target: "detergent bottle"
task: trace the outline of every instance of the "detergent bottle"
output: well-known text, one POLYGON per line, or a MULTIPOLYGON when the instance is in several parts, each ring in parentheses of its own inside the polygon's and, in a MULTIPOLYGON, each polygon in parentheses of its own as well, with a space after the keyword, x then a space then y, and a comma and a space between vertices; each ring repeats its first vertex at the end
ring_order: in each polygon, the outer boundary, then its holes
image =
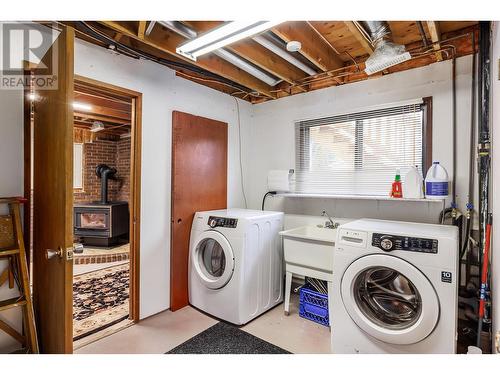
POLYGON ((418 170, 416 166, 411 166, 409 170, 405 175, 404 184, 403 183, 404 193, 404 198, 420 199, 424 198, 423 189, 423 180, 422 176, 418 170))
POLYGON ((392 182, 392 187, 391 191, 390 196, 394 198, 402 198, 403 196, 402 185, 401 180, 400 171, 401 170, 397 169, 395 179, 393 183, 392 182))
POLYGON ((425 192, 426 198, 433 199, 440 199, 447 198, 449 194, 449 181, 448 174, 445 168, 441 166, 439 162, 435 161, 429 169, 426 176, 425 181, 425 192))

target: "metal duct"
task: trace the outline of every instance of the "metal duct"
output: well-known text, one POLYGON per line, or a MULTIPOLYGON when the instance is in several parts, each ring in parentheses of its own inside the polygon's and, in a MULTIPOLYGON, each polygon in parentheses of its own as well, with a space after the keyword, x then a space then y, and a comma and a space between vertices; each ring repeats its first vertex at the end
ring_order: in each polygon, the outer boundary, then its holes
POLYGON ((411 55, 406 51, 405 46, 393 43, 391 40, 391 32, 388 23, 385 21, 362 21, 358 23, 368 35, 371 42, 375 49, 369 58, 365 61, 365 72, 370 75, 371 74, 385 70, 385 69, 411 59, 411 55))
MULTIPOLYGON (((213 51, 213 53, 226 61, 234 65, 258 79, 264 82, 270 86, 274 86, 281 82, 281 80, 274 77, 259 69, 252 64, 241 58, 235 54, 223 48, 213 51)), ((179 21, 157 21, 158 23, 167 28, 188 39, 193 39, 197 37, 197 32, 179 21)))

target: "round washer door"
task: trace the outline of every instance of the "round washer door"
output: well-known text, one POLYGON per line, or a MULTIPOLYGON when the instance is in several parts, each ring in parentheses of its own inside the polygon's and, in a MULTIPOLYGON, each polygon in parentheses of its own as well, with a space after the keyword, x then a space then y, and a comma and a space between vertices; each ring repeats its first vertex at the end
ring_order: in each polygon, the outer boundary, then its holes
POLYGON ((202 233, 194 248, 192 259, 193 265, 200 280, 205 286, 211 289, 219 289, 226 285, 229 281, 234 271, 234 254, 228 241, 223 235, 216 231, 207 231, 202 233))
POLYGON ((350 316, 354 321, 364 332, 381 341, 392 344, 412 344, 420 341, 427 337, 434 329, 438 321, 440 309, 437 295, 432 285, 422 272, 411 264, 399 258, 389 255, 375 254, 364 256, 351 263, 343 275, 341 283, 341 295, 344 306, 350 316))

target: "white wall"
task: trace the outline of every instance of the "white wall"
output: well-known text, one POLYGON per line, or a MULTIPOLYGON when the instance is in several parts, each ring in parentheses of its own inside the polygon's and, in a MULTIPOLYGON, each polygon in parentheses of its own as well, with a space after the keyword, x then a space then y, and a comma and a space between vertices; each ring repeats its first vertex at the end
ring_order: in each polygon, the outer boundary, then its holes
MULTIPOLYGON (((118 56, 102 48, 77 40, 75 44, 75 74, 84 76, 137 91, 143 93, 142 132, 142 172, 140 270, 140 317, 144 318, 169 308, 170 294, 170 246, 171 158, 171 132, 172 110, 178 110, 228 123, 228 203, 229 207, 244 206, 243 202, 238 155, 238 127, 235 98, 175 76, 174 71, 155 63, 118 56)), ((0 109, 2 116, 0 131, 0 171, 1 175, 0 196, 23 195, 23 116, 22 95, 20 91, 0 91, 0 109)), ((242 136, 247 138, 251 109, 251 104, 239 100, 242 136)), ((9 352, 18 346, 6 335, 0 332, 0 352, 9 352)), ((15 326, 19 324, 19 313, 1 314, 5 320, 15 326)), ((7 298, 15 292, 4 287, 0 291, 0 298, 7 298)), ((4 268, 4 263, 0 263, 0 271, 4 268)))
MULTIPOLYGON (((498 191, 500 184, 500 148, 498 148, 500 136, 500 106, 497 104, 500 100, 499 62, 500 60, 500 22, 493 22, 492 58, 491 62, 492 66, 492 96, 491 100, 492 116, 492 168, 492 192, 498 191)), ((498 244, 500 244, 500 232, 497 228, 499 224, 500 212, 500 199, 496 198, 495 194, 491 194, 493 203, 492 211, 493 213, 492 249, 491 260, 491 279, 492 301, 493 339, 495 341, 495 332, 500 333, 500 251, 498 244)), ((493 349, 495 344, 493 341, 493 349)))
MULTIPOLYGON (((142 165, 140 275, 140 316, 143 318, 169 308, 170 290, 169 272, 170 268, 170 223, 171 201, 171 131, 172 111, 176 110, 227 122, 229 127, 228 170, 228 206, 233 207, 243 205, 239 173, 237 116, 235 99, 227 95, 175 76, 174 71, 155 63, 143 60, 138 60, 116 55, 102 48, 77 40, 75 48, 75 74, 84 76, 137 91, 143 93, 142 136, 142 165)), ((242 134, 249 125, 251 107, 249 103, 240 101, 242 134)))
MULTIPOLYGON (((261 104, 254 106, 250 140, 249 141, 246 168, 247 181, 245 185, 248 192, 250 207, 259 208, 266 189, 266 178, 268 169, 287 169, 295 167, 294 122, 298 120, 316 118, 354 111, 379 105, 429 96, 433 96, 433 159, 441 162, 452 175, 452 100, 451 61, 446 61, 421 68, 388 75, 384 77, 341 86, 324 89, 261 104)), ((269 198, 266 208, 283 210, 290 214, 300 214, 319 215, 325 207, 333 216, 354 218, 363 217, 371 217, 428 222, 437 222, 437 216, 441 208, 439 204, 419 203, 354 201, 346 201, 327 199, 269 198)), ((467 201, 470 111, 471 68, 472 57, 457 58, 457 114, 458 142, 457 183, 458 203, 464 212, 467 201)))
MULTIPOLYGON (((0 123, 0 197, 18 196, 23 195, 23 102, 23 96, 21 91, 5 90, 0 90, 0 113, 3 115, 0 123)), ((0 318, 17 329, 21 329, 20 308, 0 313, 0 318)), ((19 347, 16 341, 1 331, 0 332, 0 353, 5 352, 9 352, 19 347)), ((0 287, 0 300, 15 297, 18 293, 17 288, 9 289, 8 282, 0 287)), ((7 266, 6 260, 0 260, 0 275, 7 266)), ((0 207, 0 214, 7 214, 6 207, 0 207)))

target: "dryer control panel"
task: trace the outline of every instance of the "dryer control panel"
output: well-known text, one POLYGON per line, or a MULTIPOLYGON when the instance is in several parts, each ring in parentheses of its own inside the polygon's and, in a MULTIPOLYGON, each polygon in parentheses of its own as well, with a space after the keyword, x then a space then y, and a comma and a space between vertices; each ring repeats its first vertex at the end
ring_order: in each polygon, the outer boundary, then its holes
POLYGON ((236 228, 237 226, 238 219, 232 218, 222 217, 210 216, 208 220, 208 225, 212 228, 220 227, 229 228, 236 228))
POLYGON ((372 246, 377 247, 388 252, 394 250, 412 251, 414 252, 429 253, 436 254, 438 251, 438 240, 434 239, 423 238, 402 236, 378 233, 373 233, 372 238, 372 246))

